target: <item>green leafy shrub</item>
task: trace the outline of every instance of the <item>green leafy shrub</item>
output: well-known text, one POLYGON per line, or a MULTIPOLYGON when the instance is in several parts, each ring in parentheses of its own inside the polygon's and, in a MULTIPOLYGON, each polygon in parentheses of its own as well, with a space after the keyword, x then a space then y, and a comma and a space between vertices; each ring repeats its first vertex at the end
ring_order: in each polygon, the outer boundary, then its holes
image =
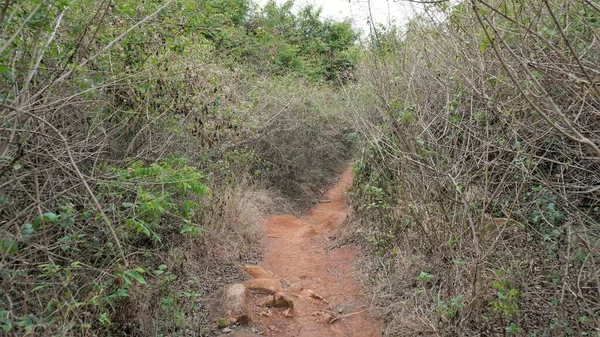
MULTIPOLYGON (((489 302, 493 312, 500 314, 502 321, 507 322, 511 321, 519 311, 519 307, 518 303, 520 298, 520 293, 517 289, 510 287, 510 286, 506 277, 502 277, 500 271, 496 271, 497 280, 493 281, 492 286, 497 292, 496 295, 496 300, 489 302)), ((519 329, 514 322, 511 322, 509 327, 506 328, 506 331, 512 333, 518 333, 519 329)))
POLYGON ((101 185, 104 192, 115 197, 114 203, 119 204, 123 211, 122 217, 126 225, 137 233, 141 234, 154 241, 161 241, 162 237, 159 233, 168 230, 164 224, 179 222, 181 234, 192 235, 199 234, 202 230, 198 225, 193 223, 193 218, 200 207, 197 199, 207 194, 210 190, 200 181, 204 178, 196 169, 185 164, 185 160, 178 158, 172 158, 147 166, 139 161, 123 169, 108 168, 104 174, 110 175, 112 179, 101 185), (136 186, 135 194, 130 192, 129 186, 136 186))

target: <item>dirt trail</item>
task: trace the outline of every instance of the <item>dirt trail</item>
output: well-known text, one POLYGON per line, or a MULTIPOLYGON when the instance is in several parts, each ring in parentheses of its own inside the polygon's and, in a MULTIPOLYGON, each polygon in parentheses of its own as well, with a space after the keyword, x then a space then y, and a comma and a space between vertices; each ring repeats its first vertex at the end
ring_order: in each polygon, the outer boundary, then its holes
POLYGON ((355 249, 348 247, 332 248, 329 236, 333 234, 334 225, 344 220, 347 210, 344 193, 349 187, 352 181, 352 172, 350 167, 343 174, 340 180, 324 197, 328 202, 316 204, 302 220, 290 215, 270 217, 267 221, 265 229, 268 239, 266 256, 263 266, 275 273, 277 277, 291 284, 301 285, 305 290, 303 294, 294 298, 293 317, 285 317, 281 311, 273 310, 270 317, 258 314, 256 318, 266 336, 283 336, 306 337, 339 336, 374 337, 380 335, 377 323, 368 317, 368 308, 358 301, 356 297, 358 289, 353 279, 357 257, 355 249), (310 289, 315 293, 322 296, 324 300, 319 300, 306 295, 306 289, 310 289))

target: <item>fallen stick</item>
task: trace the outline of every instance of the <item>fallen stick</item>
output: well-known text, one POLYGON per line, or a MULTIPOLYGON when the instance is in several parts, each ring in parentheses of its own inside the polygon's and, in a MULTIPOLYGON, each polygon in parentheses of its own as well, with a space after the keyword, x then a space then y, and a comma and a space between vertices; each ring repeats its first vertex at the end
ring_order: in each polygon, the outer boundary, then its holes
POLYGON ((327 322, 329 323, 327 324, 331 324, 333 323, 339 319, 348 317, 359 314, 364 312, 364 310, 356 312, 340 316, 335 316, 327 322))

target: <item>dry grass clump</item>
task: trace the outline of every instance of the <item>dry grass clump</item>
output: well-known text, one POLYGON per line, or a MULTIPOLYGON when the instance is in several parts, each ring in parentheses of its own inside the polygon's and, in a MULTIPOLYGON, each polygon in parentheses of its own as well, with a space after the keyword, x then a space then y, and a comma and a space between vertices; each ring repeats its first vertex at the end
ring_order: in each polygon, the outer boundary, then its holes
MULTIPOLYGON (((407 325, 411 325, 415 314, 424 322, 424 333, 447 335, 593 335, 600 324, 598 312, 600 241, 599 146, 598 119, 600 100, 598 89, 598 7, 587 1, 484 1, 472 0, 451 6, 439 5, 428 8, 431 15, 417 18, 409 23, 405 34, 398 36, 394 30, 384 31, 371 45, 372 52, 361 67, 361 80, 380 101, 376 106, 356 110, 364 118, 355 125, 370 139, 355 168, 354 206, 362 221, 372 229, 364 237, 378 256, 372 270, 390 279, 372 275, 377 289, 385 294, 376 296, 382 308, 391 307, 410 313, 407 325), (402 262, 416 257, 425 262, 420 269, 402 262), (396 267, 409 268, 405 274, 396 267)), ((402 334, 403 319, 385 308, 392 333, 402 334)))
MULTIPOLYGON (((221 210, 205 219, 207 224, 201 237, 183 242, 155 263, 173 266, 169 271, 178 277, 168 282, 170 290, 166 292, 163 286, 150 289, 137 289, 130 296, 126 304, 121 307, 117 316, 122 329, 139 335, 150 336, 162 331, 180 332, 190 334, 209 335, 216 327, 216 323, 212 322, 208 314, 208 298, 226 285, 244 279, 246 275, 236 266, 240 263, 256 264, 262 258, 263 236, 262 228, 265 217, 274 211, 274 198, 267 191, 257 191, 247 187, 239 187, 232 191, 222 191, 221 195, 226 195, 221 210)), ((155 285, 163 281, 158 279, 153 281, 155 285)))
POLYGON ((274 213, 277 208, 275 204, 275 197, 269 192, 265 190, 254 190, 248 187, 239 187, 230 193, 223 193, 229 197, 224 200, 224 206, 212 221, 207 221, 207 226, 205 230, 205 234, 201 239, 200 245, 206 247, 202 254, 219 257, 219 260, 235 261, 256 260, 261 256, 263 228, 265 217, 274 213))
POLYGON ((251 106, 244 114, 247 123, 257 127, 256 136, 247 140, 243 145, 253 150, 263 160, 262 164, 261 177, 284 196, 296 201, 302 209, 310 204, 311 198, 315 198, 322 191, 325 184, 329 183, 331 178, 341 171, 352 154, 351 148, 353 141, 350 120, 344 110, 346 104, 342 95, 338 94, 335 89, 325 84, 311 84, 305 80, 292 77, 285 77, 276 81, 271 80, 259 81, 251 88, 252 92, 249 96, 253 99, 256 92, 266 93, 260 104, 251 106))

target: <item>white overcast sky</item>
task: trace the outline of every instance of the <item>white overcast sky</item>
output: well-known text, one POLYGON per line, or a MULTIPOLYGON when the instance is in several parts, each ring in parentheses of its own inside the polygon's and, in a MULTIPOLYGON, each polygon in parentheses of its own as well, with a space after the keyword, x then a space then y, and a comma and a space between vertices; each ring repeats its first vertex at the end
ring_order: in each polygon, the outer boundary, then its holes
MULTIPOLYGON (((355 27, 363 30, 368 33, 369 29, 368 21, 369 17, 369 0, 295 0, 296 7, 308 4, 312 4, 323 8, 322 15, 339 20, 350 18, 354 23, 355 27)), ((398 24, 402 25, 418 10, 420 5, 416 5, 407 1, 397 0, 370 0, 371 10, 374 22, 387 26, 390 20, 398 24)), ((264 5, 268 0, 253 0, 259 4, 264 5)), ((279 3, 284 3, 286 0, 275 0, 279 3)))

